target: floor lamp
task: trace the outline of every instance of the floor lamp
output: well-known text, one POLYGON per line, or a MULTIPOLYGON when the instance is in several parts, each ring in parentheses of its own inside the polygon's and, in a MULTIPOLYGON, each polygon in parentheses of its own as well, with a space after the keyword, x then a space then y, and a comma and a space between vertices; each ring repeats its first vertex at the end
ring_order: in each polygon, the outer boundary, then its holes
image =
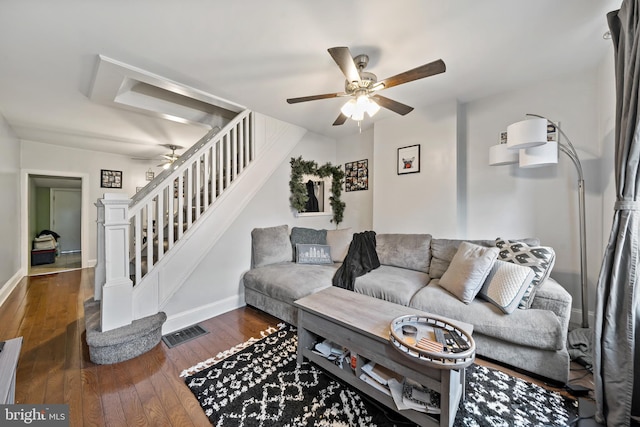
POLYGON ((568 137, 557 124, 545 117, 535 114, 526 114, 535 118, 517 122, 507 127, 506 143, 503 137, 501 143, 490 147, 490 159, 489 164, 492 166, 519 163, 519 167, 525 168, 538 167, 558 163, 558 151, 565 153, 571 160, 576 168, 578 176, 579 228, 580 240, 580 266, 582 309, 582 328, 588 328, 588 286, 586 272, 586 235, 585 212, 585 191, 582 167, 576 150, 568 137), (556 141, 549 140, 548 135, 557 130, 567 143, 561 142, 559 136, 556 141))

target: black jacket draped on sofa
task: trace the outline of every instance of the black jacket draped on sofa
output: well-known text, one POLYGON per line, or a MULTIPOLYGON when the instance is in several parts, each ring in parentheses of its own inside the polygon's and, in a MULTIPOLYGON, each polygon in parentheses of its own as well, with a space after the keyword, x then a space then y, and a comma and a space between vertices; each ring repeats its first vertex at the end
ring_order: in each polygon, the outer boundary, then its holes
POLYGON ((336 272, 332 280, 333 286, 344 288, 353 291, 356 278, 363 275, 380 266, 380 264, 376 250, 376 241, 375 237, 376 233, 372 230, 359 233, 355 233, 346 256, 342 264, 336 272))

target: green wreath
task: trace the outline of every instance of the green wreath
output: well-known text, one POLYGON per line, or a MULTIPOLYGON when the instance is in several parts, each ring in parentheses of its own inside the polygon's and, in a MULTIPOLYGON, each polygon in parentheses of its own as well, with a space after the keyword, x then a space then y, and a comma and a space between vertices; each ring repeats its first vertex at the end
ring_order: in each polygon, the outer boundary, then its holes
POLYGON ((333 218, 331 221, 338 225, 342 222, 344 214, 345 203, 340 200, 344 176, 344 172, 340 166, 334 166, 329 163, 319 167, 315 161, 306 161, 299 157, 290 159, 291 169, 291 178, 289 183, 291 194, 290 200, 291 206, 299 212, 301 212, 305 209, 308 199, 306 187, 302 179, 304 175, 314 175, 323 178, 332 176, 330 203, 333 213, 333 218))

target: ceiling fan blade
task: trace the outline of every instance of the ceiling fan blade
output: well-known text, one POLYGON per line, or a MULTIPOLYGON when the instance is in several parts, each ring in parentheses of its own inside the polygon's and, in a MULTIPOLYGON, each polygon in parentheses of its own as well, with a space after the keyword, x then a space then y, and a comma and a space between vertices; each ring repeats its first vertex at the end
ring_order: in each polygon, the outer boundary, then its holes
POLYGON ((439 60, 426 64, 391 77, 385 79, 379 82, 374 86, 373 90, 379 90, 395 86, 434 75, 445 72, 446 70, 446 65, 440 58, 439 60))
POLYGON ((345 93, 332 93, 330 94, 325 94, 309 96, 295 98, 291 98, 287 99, 287 103, 291 104, 310 101, 316 100, 333 98, 338 97, 344 96, 347 94, 345 93))
POLYGON ((328 49, 328 51, 345 76, 349 82, 356 82, 360 81, 360 75, 358 70, 355 64, 352 56, 348 47, 334 47, 328 49))
POLYGON ((333 125, 333 126, 337 126, 342 125, 345 123, 348 118, 347 116, 341 113, 334 122, 333 125))
POLYGON ((401 115, 405 115, 411 112, 414 108, 409 106, 393 100, 376 94, 369 97, 374 100, 381 106, 401 115))

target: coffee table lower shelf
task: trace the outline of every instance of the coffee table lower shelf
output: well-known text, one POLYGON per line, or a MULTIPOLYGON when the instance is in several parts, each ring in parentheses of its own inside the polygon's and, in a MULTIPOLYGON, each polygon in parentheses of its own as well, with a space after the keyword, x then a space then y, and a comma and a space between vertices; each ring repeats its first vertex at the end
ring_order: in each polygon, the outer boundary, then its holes
POLYGON ((303 356, 323 369, 331 374, 369 396, 377 402, 383 404, 388 408, 421 426, 440 426, 439 415, 431 415, 413 410, 407 410, 399 411, 392 397, 391 397, 371 386, 362 380, 352 371, 350 367, 341 368, 321 356, 317 355, 307 348, 302 351, 303 356))

